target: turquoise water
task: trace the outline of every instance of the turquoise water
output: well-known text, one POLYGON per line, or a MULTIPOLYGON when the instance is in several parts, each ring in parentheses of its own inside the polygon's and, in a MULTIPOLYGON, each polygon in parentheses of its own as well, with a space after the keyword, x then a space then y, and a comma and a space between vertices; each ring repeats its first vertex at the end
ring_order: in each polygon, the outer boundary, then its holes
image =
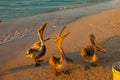
POLYGON ((102 1, 106 1, 104 0, 0 0, 0 19, 9 19, 21 17, 35 15, 37 14, 50 12, 58 10, 61 8, 65 7, 65 6, 74 4, 78 4, 78 3, 82 5, 82 4, 87 3, 85 2, 92 3, 102 1))
POLYGON ((87 15, 97 13, 102 11, 108 9, 116 7, 116 3, 120 0, 112 0, 114 1, 108 0, 18 0, 0 0, 0 19, 4 20, 3 21, 0 25, 0 44, 2 44, 20 39, 28 35, 30 35, 34 33, 36 33, 37 28, 42 24, 45 22, 48 22, 49 24, 47 28, 46 32, 44 35, 46 36, 51 34, 60 28, 65 24, 67 24, 80 18, 87 15), (105 2, 106 1, 108 2, 105 2), (101 3, 102 2, 104 3, 101 3))

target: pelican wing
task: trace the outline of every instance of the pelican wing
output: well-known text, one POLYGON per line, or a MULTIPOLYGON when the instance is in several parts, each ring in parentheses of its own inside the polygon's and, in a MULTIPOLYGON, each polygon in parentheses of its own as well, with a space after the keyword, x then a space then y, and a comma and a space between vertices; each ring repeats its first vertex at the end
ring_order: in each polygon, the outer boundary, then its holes
POLYGON ((39 39, 43 41, 43 36, 44 30, 47 25, 47 23, 44 23, 41 27, 40 25, 40 29, 39 27, 37 31, 38 31, 38 33, 39 39))

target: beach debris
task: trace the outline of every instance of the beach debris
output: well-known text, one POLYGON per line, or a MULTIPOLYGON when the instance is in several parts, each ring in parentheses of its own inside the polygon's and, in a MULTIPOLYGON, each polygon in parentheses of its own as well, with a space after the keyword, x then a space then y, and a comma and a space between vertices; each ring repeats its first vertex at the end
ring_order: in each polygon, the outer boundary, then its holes
POLYGON ((64 26, 62 30, 60 32, 56 37, 55 39, 55 43, 60 52, 59 57, 51 56, 49 60, 49 64, 55 68, 55 72, 56 76, 60 75, 62 73, 66 74, 70 74, 70 71, 69 70, 65 70, 65 68, 68 64, 72 62, 72 59, 71 59, 66 56, 62 47, 62 43, 64 38, 71 33, 69 32, 63 35, 62 34, 62 33, 67 26, 64 26))
POLYGON ((2 23, 4 21, 0 19, 0 23, 2 23))
POLYGON ((120 62, 117 62, 113 64, 112 67, 113 79, 114 80, 120 80, 120 62))
POLYGON ((120 62, 117 62, 113 64, 113 68, 118 71, 120 72, 120 62))
MULTIPOLYGON (((93 34, 90 34, 89 37, 90 41, 92 45, 88 45, 83 48, 81 48, 80 54, 84 59, 84 60, 90 64, 92 66, 96 67, 97 65, 93 63, 96 62, 98 60, 98 56, 97 51, 99 51, 105 53, 106 53, 106 50, 105 49, 96 38, 93 34)), ((85 70, 89 69, 91 68, 87 65, 85 68, 85 70)))
POLYGON ((117 4, 120 8, 120 2, 119 2, 117 4))
POLYGON ((51 27, 56 28, 58 26, 53 26, 51 27))
POLYGON ((34 59, 36 63, 36 66, 40 66, 40 62, 44 61, 42 60, 38 60, 45 55, 46 51, 46 47, 44 43, 46 41, 50 39, 51 38, 48 38, 44 40, 43 37, 44 29, 46 28, 47 24, 48 23, 44 23, 41 27, 40 25, 40 29, 39 27, 37 31, 38 31, 38 34, 40 41, 34 43, 32 47, 28 49, 26 53, 26 57, 28 57, 34 59))

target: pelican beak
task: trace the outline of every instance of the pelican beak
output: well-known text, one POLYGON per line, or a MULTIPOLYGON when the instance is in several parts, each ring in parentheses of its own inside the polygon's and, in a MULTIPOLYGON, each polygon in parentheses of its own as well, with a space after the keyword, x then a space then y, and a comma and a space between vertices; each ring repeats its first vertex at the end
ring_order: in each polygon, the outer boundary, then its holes
POLYGON ((58 37, 60 37, 62 33, 67 26, 66 24, 57 36, 58 37))
POLYGON ((62 33, 67 26, 65 25, 58 35, 57 35, 55 39, 55 43, 58 49, 62 52, 61 48, 62 50, 62 42, 65 37, 69 34, 71 33, 69 32, 63 35, 62 34, 62 33))
POLYGON ((100 42, 95 39, 94 42, 97 50, 101 52, 106 53, 106 49, 100 44, 100 42))
POLYGON ((71 33, 69 32, 65 34, 60 36, 55 39, 55 42, 58 48, 60 48, 62 46, 62 42, 67 35, 71 33))
POLYGON ((89 37, 90 41, 92 45, 96 46, 96 49, 101 52, 106 53, 106 50, 96 38, 93 34, 90 34, 89 37))
POLYGON ((100 50, 104 53, 106 53, 106 49, 104 49, 100 50))
POLYGON ((92 34, 90 34, 89 37, 90 41, 92 45, 96 45, 95 44, 94 40, 96 39, 94 35, 92 34))
POLYGON ((28 49, 25 53, 26 57, 29 57, 29 51, 28 49))
POLYGON ((38 35, 41 41, 42 40, 43 42, 43 34, 44 30, 48 23, 44 23, 41 27, 40 25, 40 29, 39 27, 38 29, 37 32, 38 30, 38 35))

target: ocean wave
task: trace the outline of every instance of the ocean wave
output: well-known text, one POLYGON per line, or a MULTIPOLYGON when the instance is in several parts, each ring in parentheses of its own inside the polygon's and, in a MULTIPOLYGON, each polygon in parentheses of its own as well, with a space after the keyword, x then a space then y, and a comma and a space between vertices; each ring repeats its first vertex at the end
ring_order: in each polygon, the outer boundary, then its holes
POLYGON ((59 8, 59 10, 63 10, 70 9, 77 8, 89 5, 87 2, 87 4, 85 3, 79 2, 81 3, 78 3, 70 5, 64 6, 59 8))
MULTIPOLYGON (((81 8, 79 10, 77 9, 73 11, 77 11, 72 13, 71 9, 70 12, 71 10, 71 14, 68 9, 74 8, 78 8, 79 7, 88 5, 88 3, 82 4, 84 3, 79 3, 77 4, 65 6, 61 6, 60 8, 51 10, 49 12, 42 14, 35 15, 31 16, 23 17, 23 16, 19 19, 20 18, 15 18, 15 20, 11 21, 10 19, 10 23, 5 25, 4 26, 0 24, 1 28, 1 32, 2 31, 2 27, 16 26, 18 29, 15 31, 11 31, 8 33, 5 32, 7 31, 3 31, 6 33, 2 33, 2 35, 0 32, 0 44, 2 44, 12 41, 22 38, 32 33, 36 32, 37 27, 36 26, 43 23, 43 22, 47 22, 51 24, 52 28, 50 26, 50 30, 46 32, 49 34, 54 32, 52 31, 57 28, 59 28, 55 26, 60 26, 66 24, 79 18, 82 16, 84 16, 88 14, 95 13, 91 10, 93 9, 85 10, 85 14, 83 9, 81 14, 80 10, 81 8), (23 30, 19 30, 19 27, 23 28, 21 29, 23 30), (65 10, 67 11, 62 11, 65 10), (53 13, 48 13, 51 12, 53 13), (59 11, 56 11, 57 10, 59 11), (55 11, 57 12, 54 12, 55 11), (22 18, 24 19, 21 19, 22 18)), ((104 6, 103 8, 105 8, 104 6)))
POLYGON ((59 9, 60 6, 66 6, 64 5, 74 4, 72 3, 77 1, 72 0, 68 1, 70 0, 22 0, 18 1, 14 0, 0 0, 0 7, 3 7, 1 8, 0 8, 0 12, 3 12, 0 14, 0 18, 2 15, 8 15, 2 19, 8 19, 6 18, 10 19, 9 18, 13 19, 11 18, 16 18, 17 13, 19 18, 20 17, 23 16, 23 15, 22 13, 20 16, 19 12, 20 13, 19 11, 23 11, 21 12, 26 14, 23 14, 26 16, 30 16, 35 13, 36 14, 45 13, 45 11, 47 12, 51 10, 51 11, 55 11, 56 9, 57 8, 59 9), (10 15, 13 14, 16 13, 15 15, 10 15), (42 10, 45 9, 47 10, 42 10), (54 8, 55 10, 53 10, 54 8), (27 11, 28 10, 30 11, 27 11), (10 16, 12 17, 9 17, 10 16))
MULTIPOLYGON (((6 19, 11 19, 21 17, 24 15, 25 16, 32 16, 34 13, 34 15, 36 14, 40 14, 54 11, 67 9, 76 8, 83 6, 84 6, 94 3, 93 0, 23 0, 17 1, 19 0, 15 1, 17 0, 0 0, 0 10, 1 14, 0 12, 0 18, 2 15, 6 15, 6 16, 1 18, 6 19), (43 10, 44 9, 46 10, 43 10)), ((101 1, 97 0, 96 2, 100 2, 101 1)), ((106 0, 101 0, 104 1, 106 0)))
POLYGON ((68 5, 63 6, 59 8, 59 10, 63 10, 76 8, 87 6, 88 6, 100 3, 105 2, 107 0, 95 1, 91 0, 89 1, 84 1, 78 2, 68 5))
POLYGON ((25 28, 25 30, 23 31, 16 31, 12 33, 10 33, 0 34, 0 45, 5 43, 13 41, 24 37, 35 32, 32 31, 32 33, 30 30, 25 28))

